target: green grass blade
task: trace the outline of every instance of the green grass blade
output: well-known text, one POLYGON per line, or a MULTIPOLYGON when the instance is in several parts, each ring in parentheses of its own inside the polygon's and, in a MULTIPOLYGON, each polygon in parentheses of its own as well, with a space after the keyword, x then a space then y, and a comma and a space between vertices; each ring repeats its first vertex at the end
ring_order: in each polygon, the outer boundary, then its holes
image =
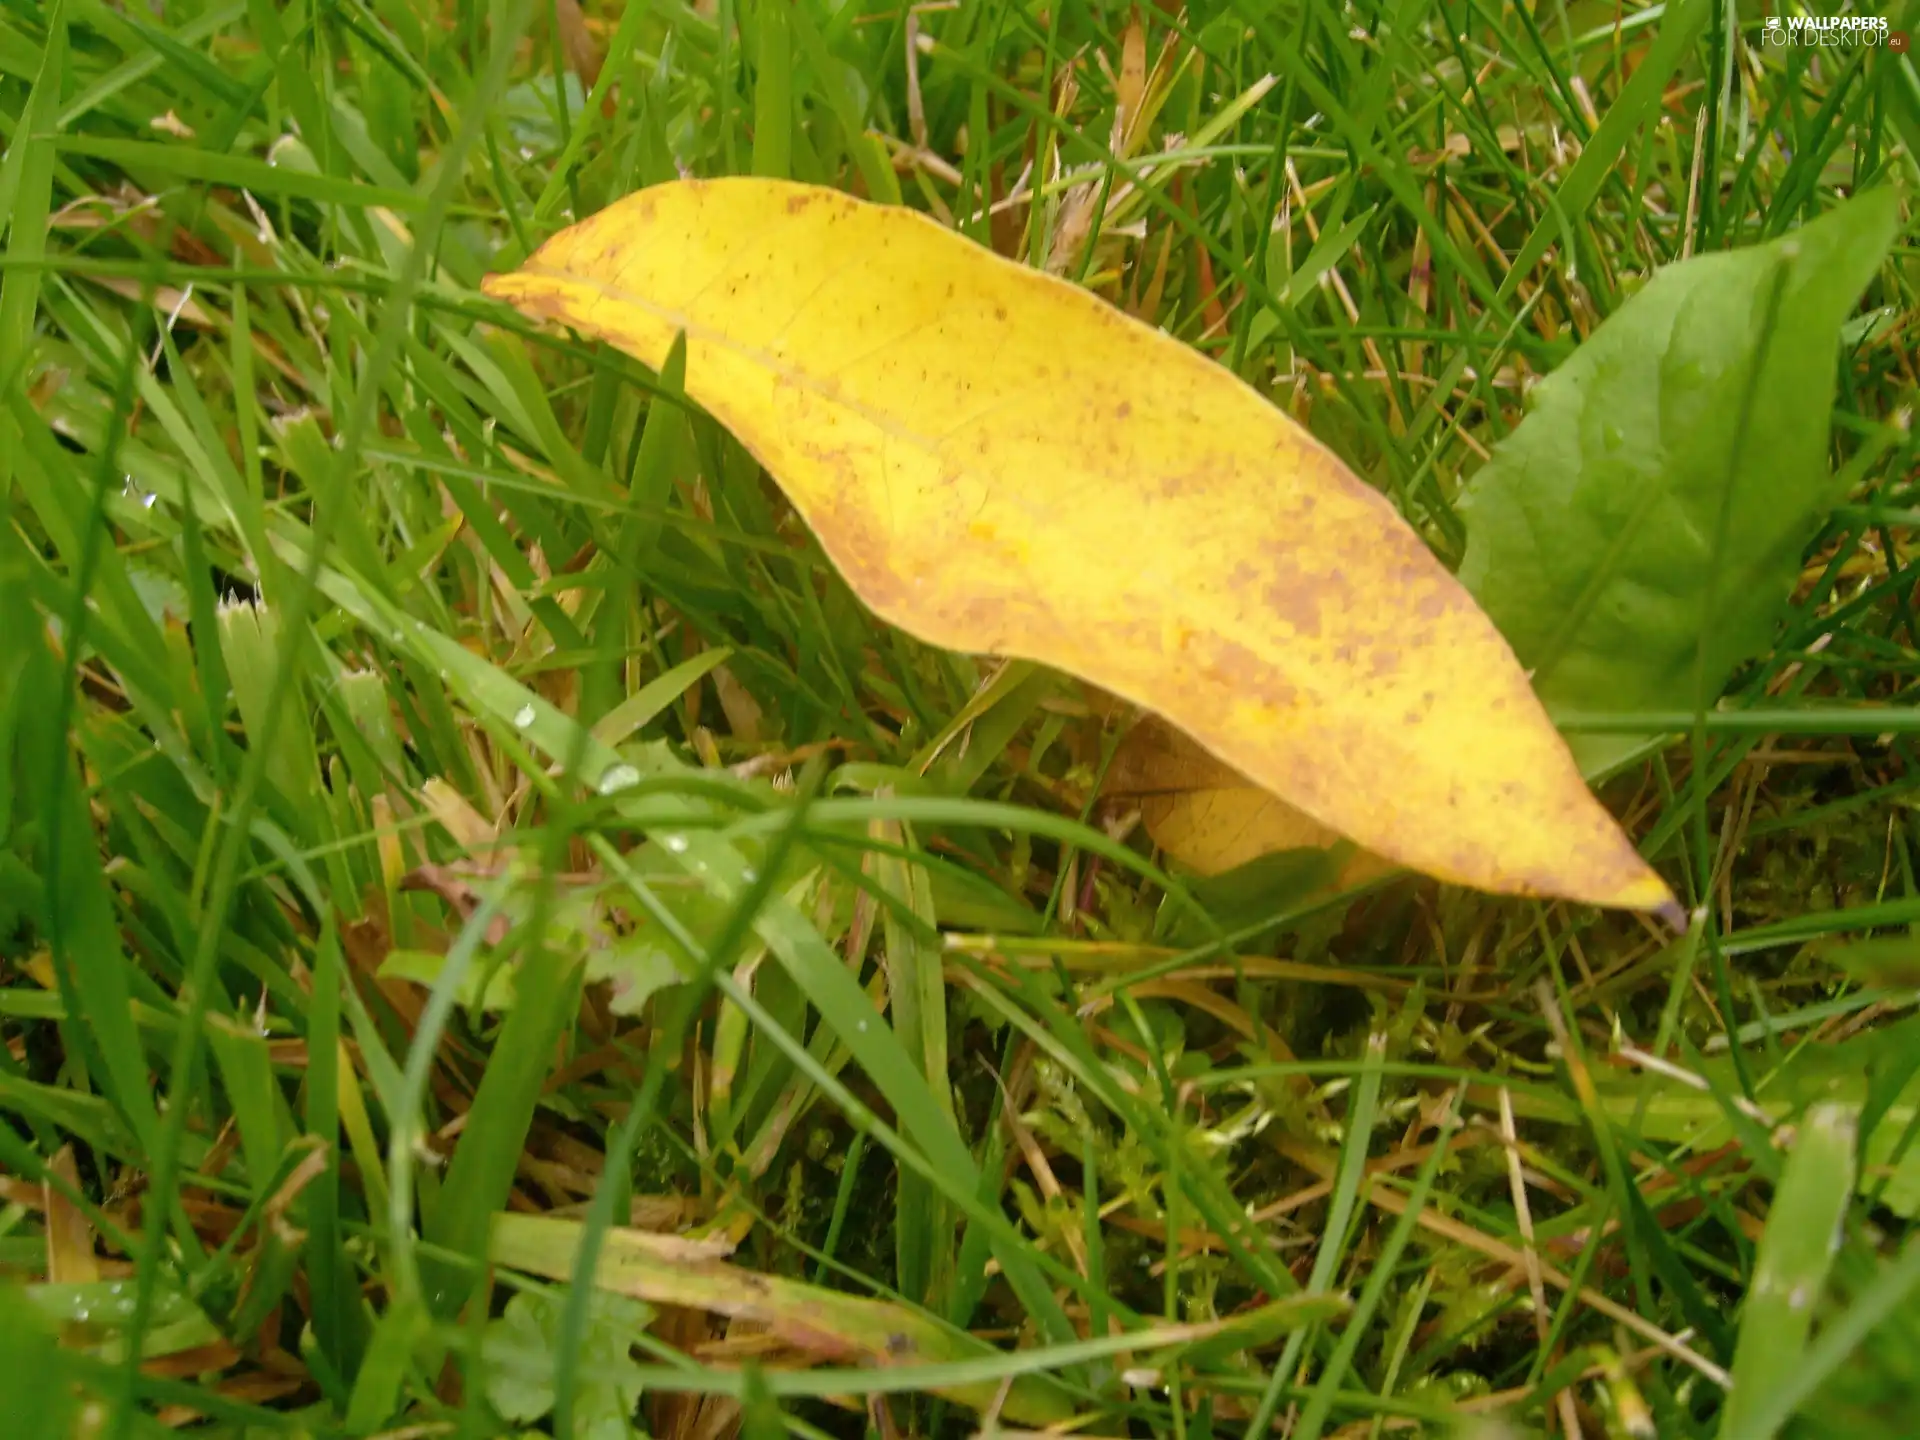
POLYGON ((1810 1109, 1796 1130, 1794 1143, 1774 1198, 1742 1315, 1732 1368, 1733 1384, 1721 1432, 1728 1440, 1770 1440, 1791 1412, 1780 1405, 1778 1395, 1791 1387, 1805 1360, 1807 1341, 1839 1246, 1853 1187, 1858 1113, 1844 1105, 1820 1104, 1810 1109))

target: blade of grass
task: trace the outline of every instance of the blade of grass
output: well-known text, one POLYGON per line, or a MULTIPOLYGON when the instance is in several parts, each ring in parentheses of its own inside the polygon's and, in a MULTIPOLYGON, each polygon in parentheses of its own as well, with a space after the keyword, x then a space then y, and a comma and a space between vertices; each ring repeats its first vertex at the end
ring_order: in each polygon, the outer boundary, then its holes
POLYGON ((1769 1214, 1743 1311, 1732 1368, 1733 1382, 1721 1433, 1729 1440, 1769 1440, 1792 1411, 1780 1404, 1804 1363, 1807 1340, 1836 1254, 1844 1237, 1844 1223, 1853 1188, 1858 1113, 1845 1105, 1821 1104, 1810 1109, 1799 1126, 1769 1214))

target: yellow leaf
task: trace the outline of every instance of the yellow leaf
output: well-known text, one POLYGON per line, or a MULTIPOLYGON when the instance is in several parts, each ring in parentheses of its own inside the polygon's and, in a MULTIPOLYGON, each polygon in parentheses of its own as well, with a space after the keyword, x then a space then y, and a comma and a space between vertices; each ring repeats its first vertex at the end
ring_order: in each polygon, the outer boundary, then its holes
POLYGON ((45 1217, 46 1273, 49 1284, 92 1283, 101 1277, 93 1228, 85 1212, 68 1199, 70 1191, 80 1190, 73 1145, 63 1145, 48 1165, 49 1180, 43 1181, 42 1201, 45 1217), (53 1179, 65 1181, 70 1190, 56 1187, 53 1179))
MULTIPOLYGON (((1102 794, 1137 805, 1148 834, 1161 849, 1187 868, 1210 877, 1279 850, 1330 848, 1344 838, 1302 811, 1258 787, 1171 726, 1149 717, 1136 724, 1123 740, 1107 772, 1102 794)), ((1357 850, 1340 869, 1335 882, 1340 889, 1360 884, 1393 868, 1376 855, 1357 850)))
POLYGON ((1482 889, 1666 911, 1673 897, 1590 793, 1503 639, 1393 508, 1294 422, 1213 362, 1071 285, 1004 260, 919 215, 784 181, 678 181, 639 192, 551 239, 516 274, 488 277, 487 293, 611 343, 658 368, 677 334, 687 334, 687 391, 753 452, 788 495, 854 589, 881 617, 932 644, 1054 665, 1158 712, 1237 770, 1331 829, 1400 864, 1482 889))

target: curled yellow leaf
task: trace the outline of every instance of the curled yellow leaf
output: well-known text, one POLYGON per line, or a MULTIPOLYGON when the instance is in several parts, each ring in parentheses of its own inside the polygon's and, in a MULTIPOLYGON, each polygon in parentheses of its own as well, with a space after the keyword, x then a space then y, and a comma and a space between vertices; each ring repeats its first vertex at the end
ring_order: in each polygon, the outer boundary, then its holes
POLYGON ((488 277, 486 293, 609 342, 658 368, 678 333, 687 335, 686 390, 749 448, 786 492, 855 591, 882 618, 937 646, 1031 659, 1072 673, 1159 713, 1239 772, 1367 850, 1441 878, 1497 892, 1551 896, 1644 910, 1669 910, 1673 897, 1592 795, 1494 626, 1389 504, 1300 427, 1220 366, 1070 284, 1006 261, 917 214, 813 187, 759 179, 673 182, 636 193, 551 239, 517 273, 488 277))
MULTIPOLYGON (((1137 808, 1148 834, 1163 852, 1191 871, 1207 876, 1223 873, 1277 851, 1333 848, 1344 837, 1268 791, 1255 785, 1172 726, 1147 716, 1129 730, 1106 773, 1102 795, 1137 808)), ((1394 868, 1376 855, 1356 849, 1339 868, 1334 882, 1341 888, 1359 885, 1394 868)))

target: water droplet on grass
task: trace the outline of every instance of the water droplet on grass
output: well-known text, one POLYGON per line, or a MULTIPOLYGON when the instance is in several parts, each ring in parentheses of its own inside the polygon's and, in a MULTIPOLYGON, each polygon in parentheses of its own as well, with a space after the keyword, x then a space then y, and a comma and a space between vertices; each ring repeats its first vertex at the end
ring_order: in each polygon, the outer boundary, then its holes
POLYGON ((640 777, 639 773, 632 765, 616 764, 607 769, 601 776, 597 788, 600 795, 611 795, 639 783, 640 777))

